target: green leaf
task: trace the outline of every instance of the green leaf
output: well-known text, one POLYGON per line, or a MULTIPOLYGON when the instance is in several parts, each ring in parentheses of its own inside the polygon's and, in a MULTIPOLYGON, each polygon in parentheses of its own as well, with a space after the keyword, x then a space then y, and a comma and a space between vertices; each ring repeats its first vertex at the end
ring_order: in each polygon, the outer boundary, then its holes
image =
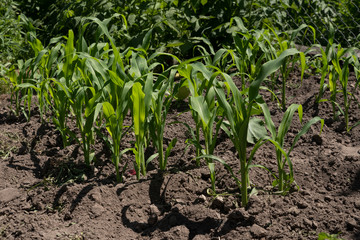
POLYGON ((251 118, 249 122, 247 138, 247 142, 254 144, 260 139, 266 136, 267 135, 267 131, 262 120, 257 118, 251 118))
POLYGON ((110 70, 107 72, 109 72, 111 80, 113 83, 121 87, 123 87, 124 83, 124 81, 114 72, 110 70))
POLYGON ((108 102, 104 102, 102 105, 103 107, 103 111, 104 113, 106 118, 108 119, 112 116, 116 114, 115 113, 113 106, 108 102))
POLYGON ((251 83, 249 91, 249 101, 251 102, 257 97, 259 90, 261 84, 263 80, 278 69, 282 64, 286 57, 300 53, 297 49, 293 48, 283 51, 279 57, 273 60, 267 62, 261 67, 260 71, 255 80, 251 83))
POLYGON ((203 124, 207 127, 208 124, 210 119, 210 114, 208 106, 203 96, 199 96, 195 97, 191 96, 190 99, 190 101, 192 109, 198 113, 200 117, 203 122, 203 124))
POLYGON ((276 130, 275 124, 273 122, 271 118, 271 115, 269 109, 267 105, 263 100, 262 103, 258 103, 261 108, 262 108, 266 125, 269 130, 271 134, 271 138, 274 140, 275 140, 277 135, 276 130))
POLYGON ((27 83, 23 83, 18 85, 17 86, 17 87, 22 88, 32 88, 37 91, 39 90, 41 90, 34 85, 35 84, 27 83))
POLYGON ((172 140, 168 146, 165 153, 165 164, 164 164, 166 167, 167 160, 170 155, 172 148, 176 145, 177 141, 177 138, 176 138, 172 139, 172 140))
POLYGON ((167 48, 178 47, 184 45, 185 43, 178 40, 174 40, 176 41, 173 41, 167 44, 166 46, 167 48))
POLYGON ((156 153, 152 155, 147 159, 145 164, 146 166, 154 159, 160 154, 158 153, 156 153))
POLYGON ((306 123, 300 131, 295 137, 293 141, 292 145, 289 151, 288 152, 288 156, 292 150, 297 142, 301 136, 307 132, 311 126, 312 125, 319 121, 321 122, 321 126, 320 131, 321 134, 324 124, 324 120, 319 117, 315 117, 310 120, 310 121, 306 123))
POLYGON ((303 117, 302 116, 302 106, 298 104, 292 104, 292 105, 288 107, 279 126, 276 141, 280 143, 281 146, 283 146, 284 140, 290 126, 292 122, 293 116, 296 110, 298 110, 299 114, 299 118, 303 117))
POLYGON ((131 98, 133 102, 133 115, 134 129, 135 135, 139 136, 142 139, 144 135, 144 131, 145 111, 145 101, 144 103, 145 96, 144 92, 142 90, 142 85, 138 82, 137 82, 133 85, 132 89, 132 93, 131 98))
POLYGON ((147 51, 149 49, 151 41, 152 35, 152 33, 153 29, 151 29, 145 34, 142 44, 142 48, 147 51))

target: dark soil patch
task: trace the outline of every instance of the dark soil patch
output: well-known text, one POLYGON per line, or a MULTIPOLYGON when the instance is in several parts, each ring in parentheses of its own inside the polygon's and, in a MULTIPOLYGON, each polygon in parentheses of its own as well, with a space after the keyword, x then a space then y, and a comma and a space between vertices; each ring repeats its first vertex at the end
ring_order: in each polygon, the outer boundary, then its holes
MULTIPOLYGON (((199 168, 195 167, 194 147, 187 147, 185 141, 190 135, 182 124, 167 125, 165 136, 166 145, 175 137, 179 139, 169 160, 167 173, 158 173, 156 160, 150 168, 147 176, 138 182, 132 174, 126 174, 124 182, 116 185, 114 171, 107 146, 100 142, 95 144, 97 163, 91 168, 84 167, 81 149, 74 144, 62 150, 58 133, 52 124, 40 124, 39 115, 32 116, 29 122, 13 116, 9 108, 9 95, 0 95, 0 153, 3 157, 0 161, 0 238, 5 239, 316 239, 320 232, 335 234, 341 232, 340 237, 347 239, 360 239, 360 133, 357 127, 348 133, 344 131, 341 115, 339 121, 332 121, 332 106, 327 101, 316 106, 314 102, 319 85, 319 78, 311 76, 303 81, 302 87, 296 87, 300 81, 297 73, 288 81, 288 103, 298 103, 304 105, 304 122, 317 115, 327 120, 322 133, 319 137, 319 124, 313 126, 309 132, 303 136, 291 154, 297 183, 301 189, 284 196, 275 195, 271 186, 273 178, 266 172, 259 169, 251 169, 251 184, 258 189, 258 194, 251 197, 248 209, 239 208, 240 202, 235 183, 221 165, 216 165, 218 193, 229 193, 215 199, 206 193, 210 185, 209 172, 205 164, 199 168)), ((215 153, 236 170, 240 167, 232 144, 225 135, 220 137, 215 153)), ((255 163, 264 165, 276 172, 275 152, 271 145, 263 145, 256 156, 255 163)), ((168 116, 168 122, 183 121, 193 126, 193 121, 189 112, 178 114, 187 109, 185 103, 176 103, 168 116)), ((280 122, 283 114, 275 102, 269 103, 275 125, 280 122)), ((355 106, 351 111, 352 124, 360 118, 360 111, 355 106)), ((288 135, 290 141, 295 135, 300 121, 294 120, 293 128, 288 135)), ((124 147, 132 146, 133 136, 129 133, 124 140, 124 147)), ((122 159, 132 167, 133 155, 128 152, 122 159)), ((263 92, 268 100, 270 94, 263 92)))

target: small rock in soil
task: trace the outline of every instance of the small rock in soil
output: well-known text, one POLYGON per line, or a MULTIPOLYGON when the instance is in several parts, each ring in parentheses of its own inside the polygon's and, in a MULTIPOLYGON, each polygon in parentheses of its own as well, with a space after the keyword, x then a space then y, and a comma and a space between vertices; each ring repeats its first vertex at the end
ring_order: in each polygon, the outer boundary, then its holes
POLYGON ((240 209, 236 209, 229 214, 228 217, 229 220, 244 221, 249 219, 250 218, 250 214, 244 209, 242 208, 238 208, 240 209))
POLYGON ((323 141, 322 137, 320 135, 316 134, 312 136, 312 142, 314 142, 318 145, 322 145, 323 141))
POLYGON ((333 197, 332 197, 328 195, 327 194, 324 198, 325 201, 329 202, 333 200, 333 197))
POLYGON ((298 208, 303 209, 307 208, 309 206, 307 202, 303 201, 299 201, 297 204, 298 208))
POLYGON ((65 213, 64 217, 64 221, 68 221, 72 219, 73 218, 70 212, 66 212, 68 213, 65 213))
POLYGON ((263 213, 261 213, 256 216, 255 215, 254 223, 266 229, 267 228, 271 225, 271 221, 272 215, 270 218, 270 214, 269 214, 265 212, 263 213))
POLYGON ((264 209, 265 203, 258 198, 257 196, 253 196, 251 199, 251 205, 249 211, 248 209, 249 214, 254 215, 256 215, 263 211, 264 211, 264 209))
POLYGON ((354 204, 357 209, 360 209, 360 200, 355 200, 354 204))
POLYGON ((318 228, 318 223, 314 221, 312 223, 313 228, 316 229, 318 228))
POLYGON ((212 208, 217 209, 223 209, 224 203, 224 198, 220 196, 216 197, 213 201, 211 205, 212 208))
POLYGON ((256 224, 254 224, 250 229, 250 231, 253 236, 257 238, 261 238, 266 236, 267 234, 267 230, 265 230, 265 229, 261 227, 256 224))
POLYGON ((161 213, 156 205, 152 204, 149 206, 150 210, 151 215, 152 214, 156 214, 158 217, 161 213))
POLYGON ((173 206, 172 211, 175 212, 180 212, 185 208, 184 204, 177 203, 173 206))
POLYGON ((346 227, 348 231, 351 231, 355 228, 353 227, 357 227, 358 224, 357 224, 356 220, 355 220, 351 218, 350 219, 346 221, 346 227))
POLYGON ((19 190, 15 188, 7 188, 0 191, 0 203, 3 204, 4 204, 13 200, 17 198, 21 195, 19 190))
POLYGON ((188 228, 186 226, 182 225, 174 227, 173 233, 175 234, 177 239, 188 239, 189 237, 190 232, 188 228))
MULTIPOLYGON (((196 235, 193 239, 192 237, 192 240, 207 240, 208 238, 209 237, 205 235, 201 235, 200 234, 196 235)), ((217 240, 220 238, 216 238, 217 240)), ((211 240, 213 240, 212 238, 211 240)))
POLYGON ((197 203, 203 203, 207 201, 205 200, 207 200, 205 195, 201 194, 195 201, 197 203))
POLYGON ((98 192, 94 192, 96 193, 91 193, 93 194, 89 195, 89 199, 98 203, 101 203, 102 202, 101 198, 101 194, 98 192))
POLYGON ((308 227, 312 227, 313 224, 312 221, 306 218, 304 220, 303 218, 304 225, 308 227))
POLYGON ((301 211, 296 207, 293 207, 289 209, 288 212, 293 215, 295 216, 299 215, 301 211))
POLYGON ((93 213, 94 217, 98 217, 105 211, 104 207, 103 207, 100 205, 96 203, 92 208, 91 211, 93 213))

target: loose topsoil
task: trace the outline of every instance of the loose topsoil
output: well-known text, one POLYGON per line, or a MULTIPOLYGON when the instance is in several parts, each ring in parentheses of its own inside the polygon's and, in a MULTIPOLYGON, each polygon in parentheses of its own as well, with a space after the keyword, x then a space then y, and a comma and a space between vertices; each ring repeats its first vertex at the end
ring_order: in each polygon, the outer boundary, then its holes
MULTIPOLYGON (((337 234, 344 239, 360 239, 360 127, 345 132, 342 115, 337 122, 332 120, 332 108, 329 102, 314 104, 320 78, 315 76, 307 76, 300 87, 299 72, 290 76, 287 91, 288 104, 295 103, 302 104, 304 108, 304 122, 318 115, 326 121, 323 131, 319 136, 320 123, 313 125, 307 134, 302 137, 291 154, 297 187, 284 196, 277 194, 272 185, 273 177, 263 169, 251 168, 250 173, 251 187, 257 189, 257 194, 251 196, 249 206, 245 209, 240 207, 239 191, 226 169, 221 164, 216 164, 216 182, 218 197, 209 195, 210 182, 209 171, 205 163, 201 162, 201 167, 195 167, 195 147, 185 144, 190 135, 183 124, 168 124, 164 136, 166 145, 175 137, 178 141, 169 158, 167 171, 162 173, 158 171, 156 160, 149 164, 147 176, 138 181, 132 172, 134 157, 130 151, 124 155, 122 165, 129 163, 123 183, 116 183, 110 150, 99 138, 94 146, 97 162, 89 170, 83 163, 82 151, 75 142, 65 149, 61 149, 61 137, 50 121, 41 125, 36 106, 28 123, 23 116, 15 117, 10 108, 10 95, 0 95, 0 207, 0 239, 317 239, 319 233, 337 234)), ((223 131, 219 136, 215 155, 225 160, 235 171, 239 171, 239 163, 233 144, 223 131)), ((275 148, 269 144, 265 144, 257 152, 254 163, 266 166, 276 174, 277 170, 275 148)), ((168 116, 168 123, 179 121, 194 125, 186 101, 174 103, 168 116)), ((278 126, 283 115, 276 102, 268 102, 274 123, 278 126)), ((300 126, 297 115, 287 137, 288 142, 292 141, 300 126)), ((352 125, 360 119, 360 110, 355 105, 350 111, 352 125)), ((123 148, 134 146, 134 137, 130 132, 124 137, 123 148)), ((151 155, 154 151, 150 144, 146 154, 151 155)), ((269 100, 269 93, 264 91, 265 98, 269 100)), ((352 76, 349 84, 354 84, 352 76)))

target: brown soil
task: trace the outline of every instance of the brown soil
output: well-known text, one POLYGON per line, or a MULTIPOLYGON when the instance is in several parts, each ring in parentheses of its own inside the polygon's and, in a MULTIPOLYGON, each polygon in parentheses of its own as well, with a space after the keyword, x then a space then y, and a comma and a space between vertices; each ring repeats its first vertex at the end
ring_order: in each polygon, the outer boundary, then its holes
MULTIPOLYGON (((316 239, 320 232, 335 234, 341 232, 340 237, 346 239, 360 239, 360 133, 358 127, 347 133, 344 129, 341 116, 339 121, 332 121, 332 109, 330 103, 325 102, 316 107, 314 101, 319 84, 319 77, 309 76, 300 87, 296 87, 300 80, 294 74, 288 85, 288 103, 303 104, 305 121, 317 115, 325 119, 324 132, 319 136, 320 124, 316 124, 301 139, 291 154, 296 182, 301 189, 285 196, 277 195, 271 185, 274 178, 262 169, 251 169, 252 186, 258 190, 257 196, 251 196, 249 207, 245 209, 239 207, 240 201, 236 185, 222 165, 216 165, 217 192, 225 195, 215 198, 206 192, 210 186, 209 171, 204 163, 199 169, 195 166, 193 146, 187 147, 185 142, 189 134, 182 124, 167 125, 165 136, 165 144, 175 137, 179 139, 169 159, 167 173, 158 173, 156 160, 149 165, 148 175, 139 181, 127 171, 124 183, 116 183, 109 149, 99 141, 95 144, 97 163, 89 170, 83 164, 82 150, 75 144, 61 150, 61 139, 52 124, 41 124, 36 110, 28 123, 24 117, 15 117, 9 109, 9 95, 0 95, 0 153, 3 157, 0 161, 0 238, 5 239, 316 239)), ((215 154, 225 161, 236 170, 240 168, 232 142, 222 132, 215 154)), ((256 156, 255 162, 277 172, 274 148, 268 144, 261 147, 256 156)), ((194 126, 190 112, 186 112, 186 102, 174 103, 167 122, 182 121, 194 126)), ((283 114, 273 101, 269 105, 274 121, 278 126, 283 114)), ((300 122, 296 119, 287 137, 290 141, 296 133, 300 122)), ((354 107, 351 111, 352 124, 360 119, 360 110, 354 107)), ((130 171, 134 157, 131 152, 123 156, 124 163, 128 162, 130 171)), ((133 135, 129 133, 124 140, 124 147, 132 147, 133 135)))

